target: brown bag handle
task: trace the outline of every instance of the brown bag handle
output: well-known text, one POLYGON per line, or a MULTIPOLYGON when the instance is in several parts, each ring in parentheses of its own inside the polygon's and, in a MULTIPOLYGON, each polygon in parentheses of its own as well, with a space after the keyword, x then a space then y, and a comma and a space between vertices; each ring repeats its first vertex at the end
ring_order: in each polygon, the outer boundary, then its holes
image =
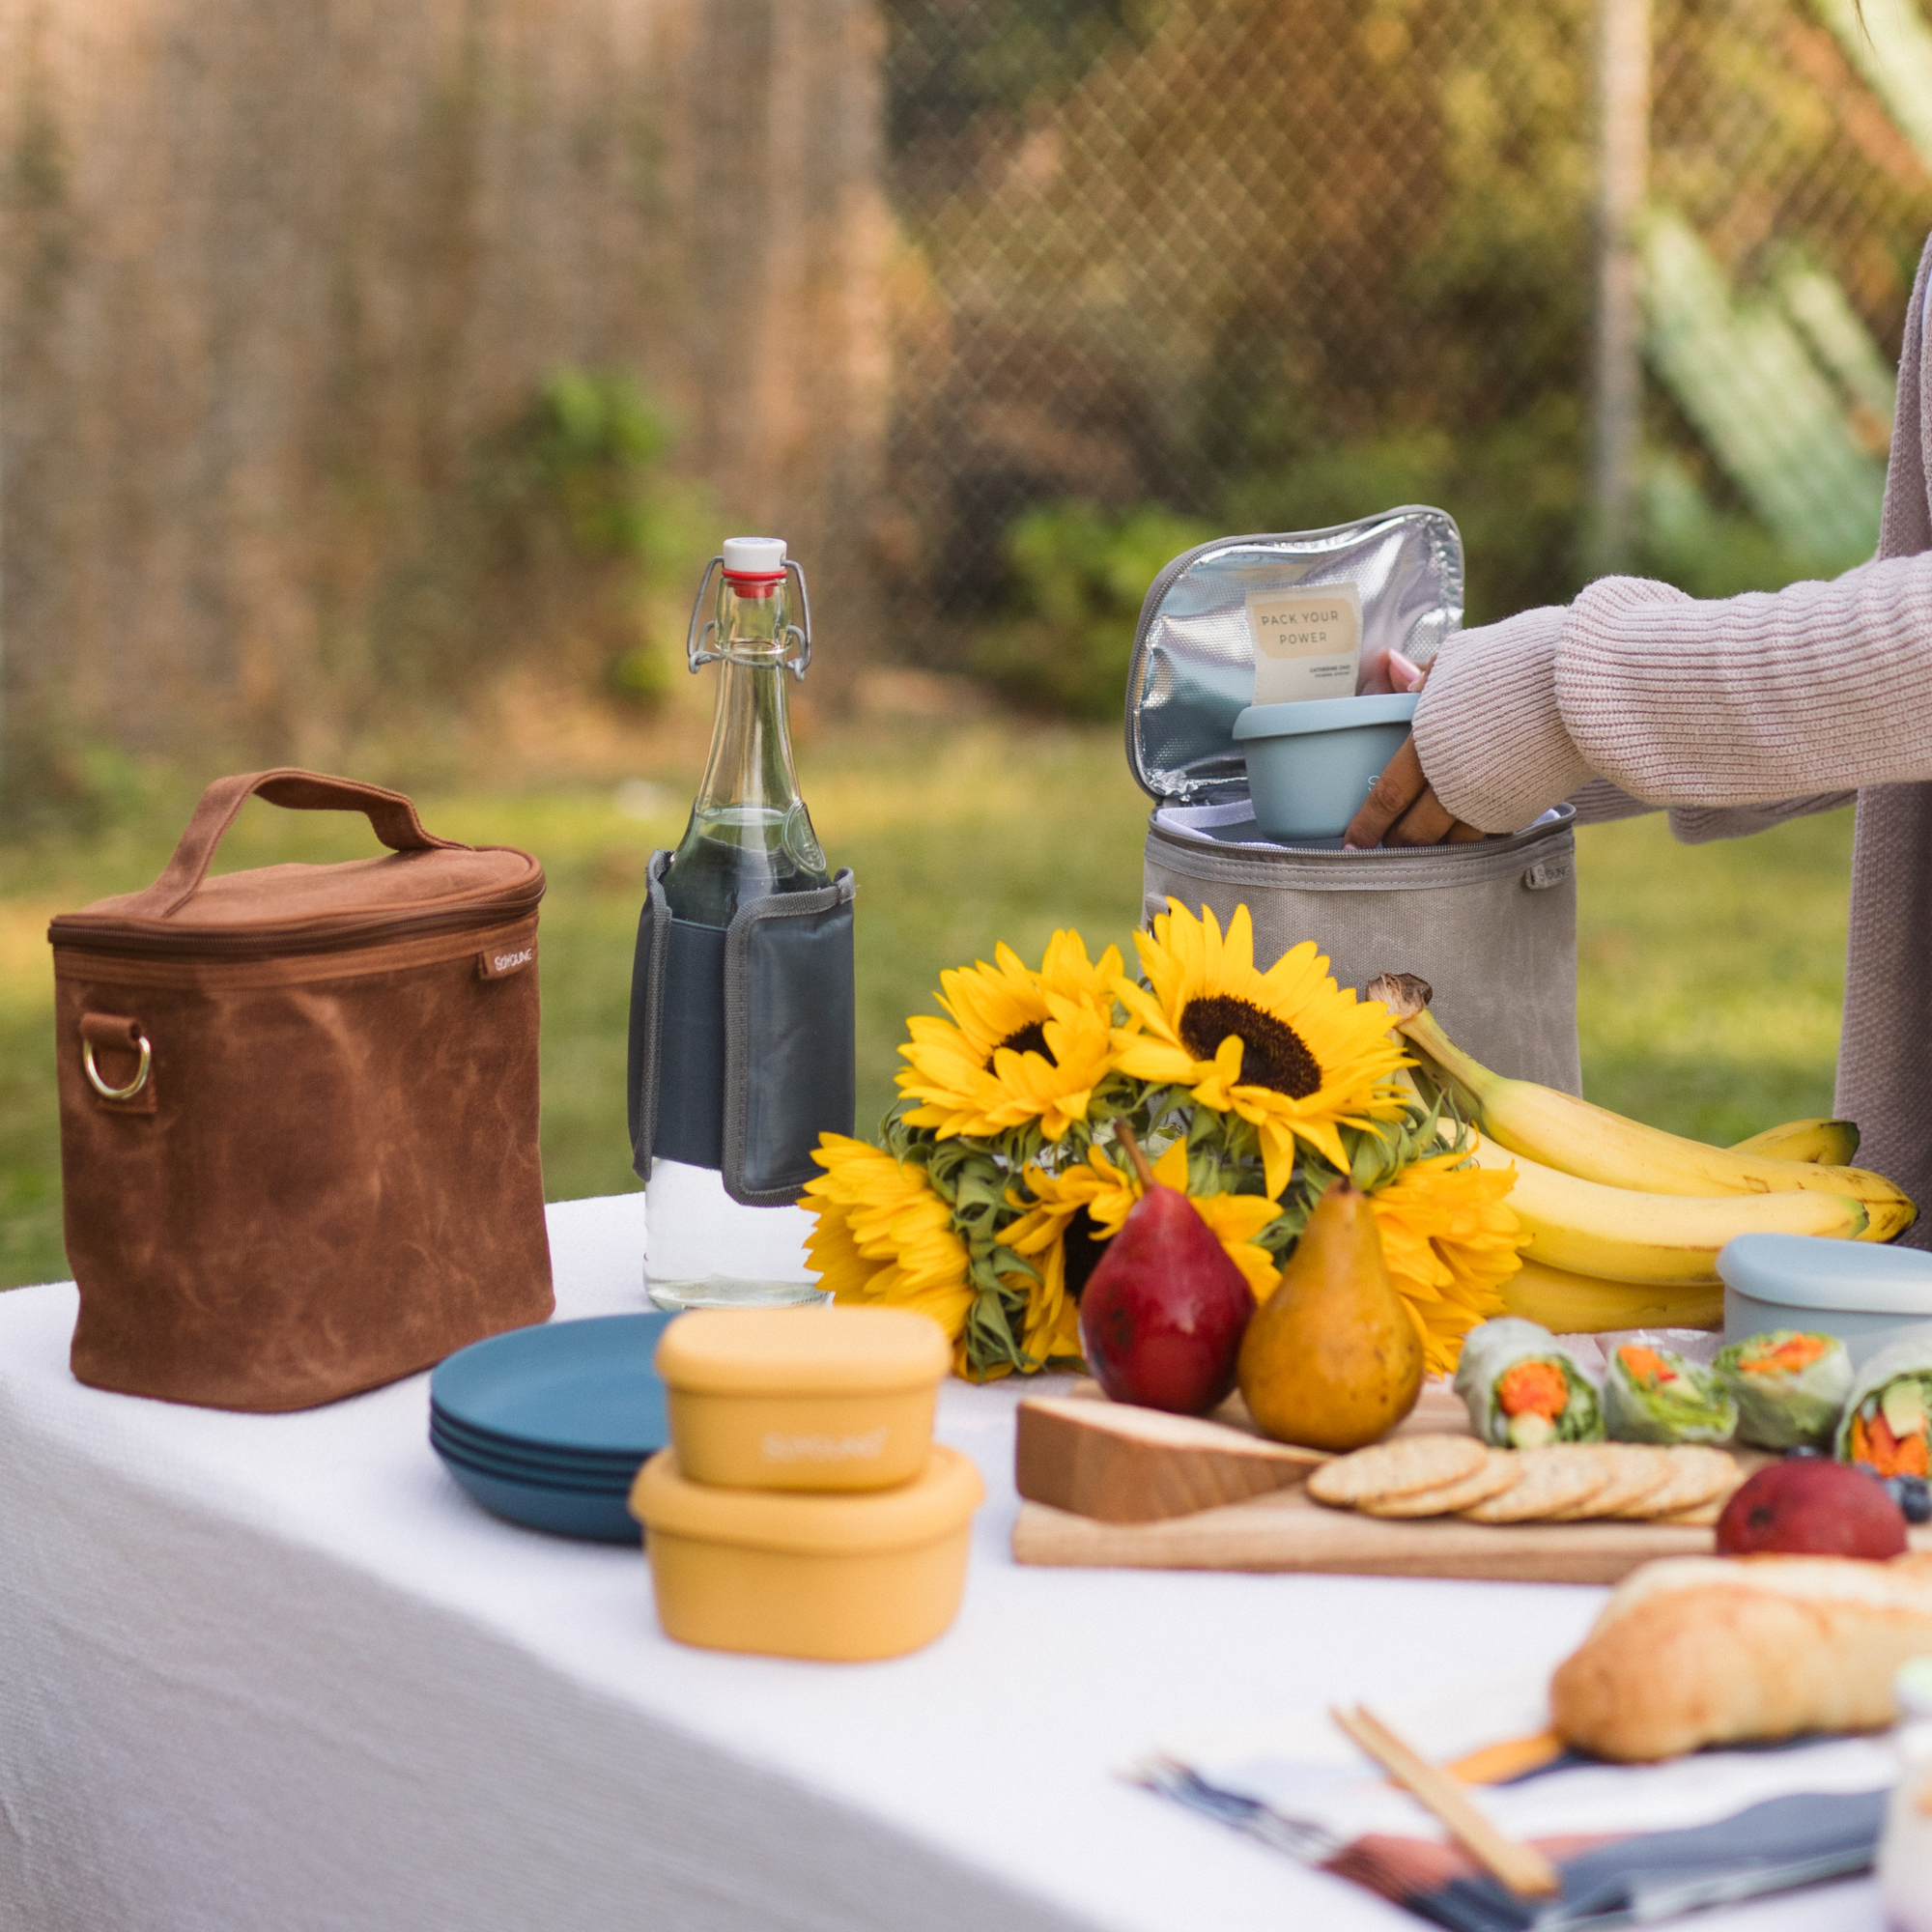
POLYGON ((290 810, 356 810, 365 813, 378 839, 392 850, 468 849, 459 842, 437 838, 424 830, 412 801, 406 795, 357 781, 293 768, 218 778, 207 787, 166 867, 154 885, 126 902, 122 911, 139 917, 167 917, 178 911, 201 886, 220 841, 243 805, 252 795, 290 810))

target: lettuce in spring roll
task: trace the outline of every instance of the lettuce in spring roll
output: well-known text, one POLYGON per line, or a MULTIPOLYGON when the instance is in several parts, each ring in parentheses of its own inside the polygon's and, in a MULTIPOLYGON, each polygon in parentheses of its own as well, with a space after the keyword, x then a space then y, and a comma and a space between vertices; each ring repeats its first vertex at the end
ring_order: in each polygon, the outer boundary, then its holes
POLYGON ((1732 1436, 1738 1425, 1738 1406, 1712 1373, 1674 1351, 1640 1343, 1626 1343, 1610 1352, 1604 1393, 1611 1439, 1661 1444, 1723 1442, 1732 1436))
POLYGON ((1546 1328, 1526 1320, 1507 1316, 1478 1325, 1464 1339, 1454 1386, 1464 1402, 1475 1433, 1493 1446, 1528 1449, 1553 1442, 1604 1440, 1605 1421, 1596 1382, 1546 1328))
POLYGON ((1932 1328, 1920 1327, 1875 1353, 1855 1378, 1836 1437, 1835 1452, 1839 1460, 1866 1463, 1882 1477, 1932 1475, 1932 1456, 1928 1456, 1928 1441, 1932 1439, 1932 1328))
POLYGON ((1728 1345, 1718 1353, 1713 1366, 1719 1382, 1738 1405, 1740 1439, 1767 1449, 1781 1450, 1799 1446, 1829 1447, 1852 1386, 1851 1361, 1842 1341, 1833 1336, 1782 1328, 1728 1345))

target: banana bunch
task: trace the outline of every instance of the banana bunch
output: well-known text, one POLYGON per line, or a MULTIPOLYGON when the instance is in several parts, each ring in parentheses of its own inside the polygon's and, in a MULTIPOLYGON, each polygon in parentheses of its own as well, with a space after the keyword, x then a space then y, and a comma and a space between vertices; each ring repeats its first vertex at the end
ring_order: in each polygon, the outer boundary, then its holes
POLYGON ((1475 1157, 1482 1166, 1516 1170, 1509 1201, 1528 1236, 1522 1269, 1502 1290, 1510 1310, 1564 1333, 1648 1325, 1717 1326, 1722 1318, 1716 1254, 1729 1238, 1747 1232, 1776 1232, 1887 1242, 1910 1228, 1917 1211, 1906 1194, 1883 1177, 1849 1165, 1859 1138, 1850 1122, 1797 1121, 1725 1150, 1651 1128, 1552 1089, 1497 1075, 1456 1047, 1428 1009, 1429 986, 1410 976, 1384 974, 1369 984, 1368 997, 1381 1000, 1434 1079, 1451 1094, 1481 1137, 1475 1157))

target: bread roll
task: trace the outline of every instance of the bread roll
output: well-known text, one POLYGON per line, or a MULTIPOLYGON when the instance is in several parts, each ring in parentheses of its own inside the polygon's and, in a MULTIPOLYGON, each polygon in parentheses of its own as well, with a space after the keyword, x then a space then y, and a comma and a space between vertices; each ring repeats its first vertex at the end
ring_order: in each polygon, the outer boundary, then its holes
POLYGON ((1907 1558, 1891 1564, 1834 1557, 1768 1555, 1748 1558, 1685 1557, 1646 1564, 1620 1585, 1582 1646, 1557 1669, 1551 1684, 1552 1721, 1567 1743, 1600 1757, 1655 1761, 1712 1745, 1882 1727, 1895 1719, 1891 1676, 1906 1658, 1932 1653, 1932 1566, 1907 1558))

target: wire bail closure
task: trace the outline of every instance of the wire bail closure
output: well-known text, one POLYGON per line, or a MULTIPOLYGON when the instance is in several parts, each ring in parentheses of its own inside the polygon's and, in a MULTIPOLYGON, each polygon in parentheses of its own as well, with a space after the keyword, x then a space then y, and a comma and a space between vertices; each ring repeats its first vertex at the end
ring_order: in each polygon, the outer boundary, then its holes
MULTIPOLYGON (((713 556, 706 567, 694 606, 687 636, 687 668, 694 674, 705 664, 730 660, 731 652, 717 645, 718 625, 715 617, 705 616, 714 576, 723 570, 723 553, 713 556)), ((795 678, 801 681, 811 660, 811 626, 809 594, 802 565, 789 556, 784 563, 784 575, 788 584, 795 582, 801 624, 786 623, 780 635, 789 647, 781 651, 776 663, 791 669, 795 678)))

